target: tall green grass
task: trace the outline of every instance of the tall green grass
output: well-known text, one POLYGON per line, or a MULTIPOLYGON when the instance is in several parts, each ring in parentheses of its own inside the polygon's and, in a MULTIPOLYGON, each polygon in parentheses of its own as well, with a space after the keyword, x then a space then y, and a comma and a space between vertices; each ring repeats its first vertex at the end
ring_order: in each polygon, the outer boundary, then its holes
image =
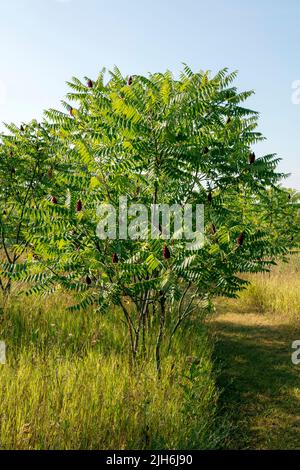
POLYGON ((130 369, 127 350, 127 339, 117 310, 101 316, 91 310, 76 314, 66 311, 69 300, 63 293, 49 297, 11 298, 0 316, 0 339, 7 343, 7 365, 0 365, 0 449, 191 449, 195 448, 208 449, 220 446, 226 429, 218 422, 217 413, 218 394, 216 390, 212 359, 212 346, 202 322, 194 320, 176 337, 171 354, 163 362, 163 377, 158 381, 154 361, 138 362, 134 371, 130 369))

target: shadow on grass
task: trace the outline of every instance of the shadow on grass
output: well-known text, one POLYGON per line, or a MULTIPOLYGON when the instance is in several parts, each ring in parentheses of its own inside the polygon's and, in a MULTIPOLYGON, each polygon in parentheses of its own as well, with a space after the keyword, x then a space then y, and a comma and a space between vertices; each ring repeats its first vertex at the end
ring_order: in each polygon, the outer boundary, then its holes
POLYGON ((243 320, 239 325, 236 316, 234 321, 229 321, 217 319, 213 321, 213 327, 217 334, 217 341, 215 350, 216 362, 221 370, 218 384, 222 391, 221 400, 221 407, 224 412, 229 413, 233 424, 233 430, 227 448, 244 449, 300 449, 300 366, 293 365, 291 359, 292 350, 291 345, 295 339, 300 339, 300 328, 283 325, 267 326, 255 324, 253 317, 249 325, 242 314, 243 320))

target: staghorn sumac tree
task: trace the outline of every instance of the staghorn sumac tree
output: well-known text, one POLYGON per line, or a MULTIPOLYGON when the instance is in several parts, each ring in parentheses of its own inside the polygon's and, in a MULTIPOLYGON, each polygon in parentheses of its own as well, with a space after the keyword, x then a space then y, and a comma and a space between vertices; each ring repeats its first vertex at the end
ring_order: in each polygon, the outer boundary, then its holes
POLYGON ((6 126, 6 133, 2 133, 0 143, 0 245, 1 253, 0 276, 0 287, 6 294, 10 292, 12 281, 27 271, 35 256, 34 248, 30 243, 29 237, 35 223, 33 213, 37 210, 44 199, 51 196, 51 191, 54 186, 54 175, 57 156, 55 151, 54 138, 48 131, 47 123, 40 124, 34 120, 27 124, 22 124, 20 128, 13 124, 6 126))
POLYGON ((300 193, 294 190, 279 187, 276 187, 267 189, 264 196, 264 204, 259 208, 258 213, 260 217, 260 224, 268 230, 271 236, 272 243, 283 245, 293 252, 299 249, 300 243, 300 236, 299 232, 300 222, 300 193))
POLYGON ((153 354, 153 336, 157 370, 161 372, 161 351, 171 347, 173 336, 186 319, 209 306, 212 298, 219 295, 234 296, 246 283, 239 273, 267 270, 277 256, 288 254, 290 247, 283 238, 273 243, 274 232, 264 221, 269 212, 268 195, 276 188, 283 175, 275 171, 279 160, 275 155, 255 156, 252 146, 264 138, 257 130, 258 114, 242 105, 252 92, 239 92, 232 84, 237 74, 223 69, 212 78, 208 72, 193 73, 186 65, 177 79, 169 72, 152 74, 147 77, 135 75, 124 78, 116 67, 106 82, 104 69, 94 82, 88 77, 84 83, 75 78, 69 83, 70 91, 64 104, 66 112, 51 110, 46 112, 52 134, 60 141, 57 153, 64 169, 60 174, 58 192, 60 196, 54 203, 46 202, 35 213, 40 223, 33 227, 30 240, 40 258, 40 267, 46 275, 38 285, 39 290, 59 285, 77 292, 80 299, 74 310, 96 305, 99 311, 107 311, 111 305, 119 306, 127 328, 132 359, 153 354), (156 239, 99 239, 96 233, 98 204, 105 202, 117 207, 120 195, 149 207, 153 204, 205 204, 205 242, 203 247, 191 251, 187 249, 185 240, 164 240, 163 235, 156 239), (256 216, 259 206, 262 219, 256 216))

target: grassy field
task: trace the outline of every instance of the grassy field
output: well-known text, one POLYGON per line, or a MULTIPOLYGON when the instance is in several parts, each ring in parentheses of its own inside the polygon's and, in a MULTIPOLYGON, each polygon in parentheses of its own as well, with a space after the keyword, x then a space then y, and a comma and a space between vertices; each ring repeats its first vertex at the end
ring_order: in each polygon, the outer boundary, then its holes
POLYGON ((118 310, 102 316, 91 311, 76 314, 66 311, 67 298, 61 294, 41 299, 36 297, 11 299, 0 317, 0 338, 7 342, 7 364, 0 366, 0 449, 162 449, 217 448, 223 439, 226 429, 217 418, 217 394, 212 359, 212 347, 205 328, 201 322, 188 325, 185 332, 177 336, 172 353, 163 363, 163 378, 158 380, 154 362, 137 364, 135 372, 130 371, 123 326, 118 317, 118 310))
POLYGON ((138 363, 134 371, 129 368, 125 332, 117 309, 102 316, 91 310, 75 314, 66 310, 71 298, 61 293, 42 298, 13 296, 2 308, 0 318, 0 339, 7 343, 7 364, 0 367, 0 449, 9 449, 202 449, 226 448, 245 449, 299 449, 300 435, 300 368, 291 363, 291 342, 300 338, 300 257, 294 257, 289 264, 276 267, 271 274, 252 275, 250 287, 236 300, 219 299, 213 316, 204 325, 201 319, 191 321, 177 336, 171 354, 164 359, 162 380, 157 379, 154 361, 138 363))
POLYGON ((293 365, 291 361, 291 343, 300 337, 300 257, 294 257, 287 266, 282 264, 272 270, 272 274, 260 274, 251 277, 251 286, 236 300, 230 301, 222 299, 218 301, 216 313, 212 319, 211 324, 216 335, 215 358, 222 372, 219 376, 218 384, 223 390, 221 398, 221 407, 231 416, 232 430, 225 447, 237 449, 300 449, 300 366, 293 365))

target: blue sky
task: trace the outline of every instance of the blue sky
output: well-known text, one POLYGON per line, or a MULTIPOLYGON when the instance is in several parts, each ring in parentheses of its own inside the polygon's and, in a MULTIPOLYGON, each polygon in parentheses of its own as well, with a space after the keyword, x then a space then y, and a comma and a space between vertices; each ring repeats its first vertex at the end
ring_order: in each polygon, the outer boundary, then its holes
POLYGON ((0 15, 0 122, 19 122, 41 117, 44 109, 51 107, 58 107, 67 90, 66 82, 74 75, 80 78, 86 75, 94 78, 103 66, 111 69, 115 63, 124 74, 145 73, 170 69, 176 73, 184 61, 195 70, 202 69, 216 71, 225 66, 232 70, 239 69, 239 75, 236 84, 242 89, 254 89, 256 94, 247 105, 261 112, 260 129, 268 140, 256 148, 257 153, 276 153, 283 159, 279 169, 293 174, 286 184, 300 190, 300 146, 298 140, 300 128, 300 106, 292 103, 292 83, 300 78, 300 0, 184 0, 22 0, 2 1, 0 15))

